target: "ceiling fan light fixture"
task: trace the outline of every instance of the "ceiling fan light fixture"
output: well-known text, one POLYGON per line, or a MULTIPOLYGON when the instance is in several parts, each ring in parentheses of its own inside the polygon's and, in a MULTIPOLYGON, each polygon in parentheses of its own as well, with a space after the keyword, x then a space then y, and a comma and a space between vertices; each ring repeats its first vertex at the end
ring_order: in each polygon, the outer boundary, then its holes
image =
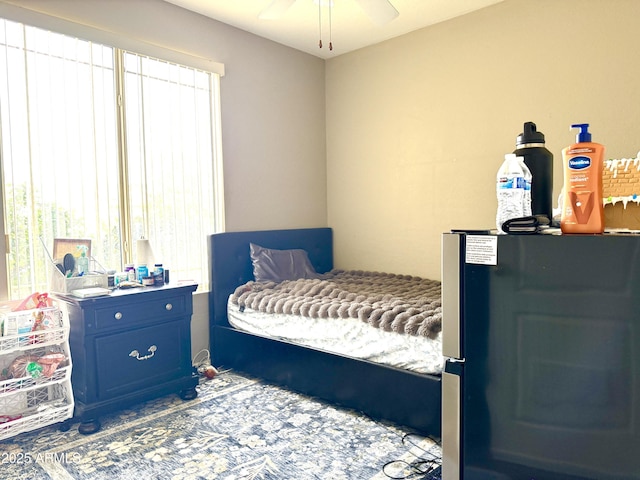
POLYGON ((294 4, 296 0, 273 0, 270 5, 269 5, 258 14, 258 18, 262 20, 273 20, 281 18, 288 9, 294 4))
POLYGON ((356 1, 372 21, 376 25, 381 26, 390 22, 399 16, 399 12, 394 7, 389 0, 356 0, 356 1))

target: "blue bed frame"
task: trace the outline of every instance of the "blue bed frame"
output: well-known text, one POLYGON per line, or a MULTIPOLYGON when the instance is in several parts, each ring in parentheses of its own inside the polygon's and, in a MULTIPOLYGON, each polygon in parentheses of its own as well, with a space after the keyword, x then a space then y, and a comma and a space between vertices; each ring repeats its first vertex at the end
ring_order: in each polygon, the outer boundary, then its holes
POLYGON ((214 365, 241 371, 294 391, 317 397, 335 404, 360 411, 377 420, 389 421, 420 433, 440 438, 441 426, 441 387, 440 376, 420 374, 408 371, 240 331, 230 326, 227 319, 227 299, 236 287, 254 279, 249 250, 249 243, 255 243, 267 248, 282 249, 302 248, 307 251, 316 271, 323 273, 333 269, 333 237, 331 228, 302 229, 241 232, 231 232, 209 235, 208 242, 210 265, 210 350, 214 365))

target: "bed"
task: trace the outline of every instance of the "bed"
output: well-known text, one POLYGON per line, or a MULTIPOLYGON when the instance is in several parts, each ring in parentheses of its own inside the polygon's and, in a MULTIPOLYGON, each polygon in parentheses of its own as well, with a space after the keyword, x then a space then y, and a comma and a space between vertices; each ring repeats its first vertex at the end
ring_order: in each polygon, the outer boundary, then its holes
POLYGON ((328 351, 322 348, 306 346, 264 334, 239 330, 229 322, 228 311, 229 299, 242 286, 255 279, 250 251, 250 243, 270 249, 283 250, 300 249, 305 251, 314 270, 322 274, 333 270, 333 237, 331 228, 308 228, 302 229, 220 233, 208 236, 210 267, 210 345, 212 360, 216 366, 238 370, 292 390, 316 397, 344 407, 360 411, 374 419, 396 423, 419 433, 440 438, 441 420, 441 380, 439 372, 423 373, 328 351))

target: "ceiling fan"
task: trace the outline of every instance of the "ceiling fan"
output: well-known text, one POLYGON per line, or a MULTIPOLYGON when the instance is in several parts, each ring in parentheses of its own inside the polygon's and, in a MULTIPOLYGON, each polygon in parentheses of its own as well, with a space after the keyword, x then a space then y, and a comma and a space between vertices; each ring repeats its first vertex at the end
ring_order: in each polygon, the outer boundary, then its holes
MULTIPOLYGON (((355 0, 372 21, 374 23, 378 25, 383 25, 391 21, 397 17, 399 13, 389 0, 355 0)), ((264 9, 258 16, 261 19, 275 19, 279 18, 294 4, 296 0, 273 0, 271 4, 264 9)), ((334 0, 329 0, 328 4, 334 0)), ((323 2, 327 0, 318 0, 323 2)))

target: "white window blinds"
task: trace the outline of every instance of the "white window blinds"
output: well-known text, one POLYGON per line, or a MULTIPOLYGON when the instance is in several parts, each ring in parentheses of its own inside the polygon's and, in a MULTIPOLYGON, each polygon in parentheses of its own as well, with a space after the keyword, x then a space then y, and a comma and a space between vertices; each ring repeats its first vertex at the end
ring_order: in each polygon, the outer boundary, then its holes
POLYGON ((91 238, 93 255, 104 268, 120 270, 126 262, 135 262, 135 240, 143 236, 151 241, 156 259, 172 271, 172 279, 190 279, 208 287, 206 235, 221 228, 221 182, 219 134, 219 75, 124 51, 2 19, 0 23, 0 115, 3 206, 6 232, 9 236, 8 285, 10 298, 22 298, 35 291, 47 291, 51 266, 40 240, 50 249, 54 238, 91 238))

